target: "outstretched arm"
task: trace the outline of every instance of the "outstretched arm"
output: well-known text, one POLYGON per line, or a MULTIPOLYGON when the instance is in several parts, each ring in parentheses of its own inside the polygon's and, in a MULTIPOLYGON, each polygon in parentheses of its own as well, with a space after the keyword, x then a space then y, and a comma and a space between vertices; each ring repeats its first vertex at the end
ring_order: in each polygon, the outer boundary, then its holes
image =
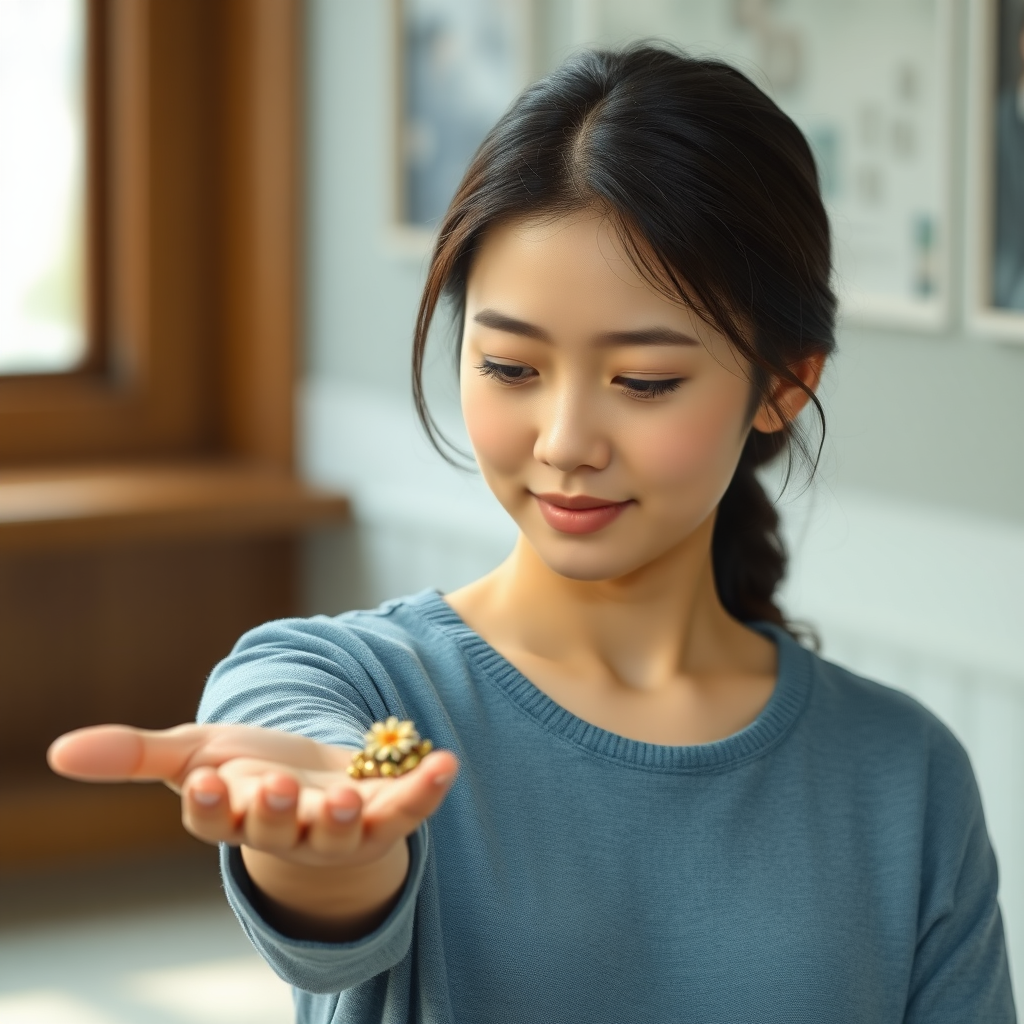
POLYGON ((433 751, 412 771, 398 778, 353 780, 345 772, 353 752, 285 732, 247 725, 182 725, 169 730, 149 731, 118 725, 95 726, 63 735, 50 746, 48 763, 59 774, 86 781, 162 781, 181 795, 183 825, 202 841, 240 846, 247 870, 264 899, 263 911, 271 925, 296 938, 349 942, 370 932, 385 918, 397 899, 409 869, 406 837, 440 806, 457 772, 457 759, 446 751, 433 751))

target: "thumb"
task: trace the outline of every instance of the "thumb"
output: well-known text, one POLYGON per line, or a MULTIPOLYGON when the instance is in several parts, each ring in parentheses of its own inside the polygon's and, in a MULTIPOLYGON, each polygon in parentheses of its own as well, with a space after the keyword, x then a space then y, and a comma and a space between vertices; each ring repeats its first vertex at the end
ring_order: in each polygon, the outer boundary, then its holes
POLYGON ((102 781, 149 780, 172 780, 180 775, 191 759, 207 740, 207 727, 192 724, 159 731, 144 730, 122 725, 103 725, 80 729, 64 734, 52 743, 47 754, 48 764, 57 773, 74 779, 102 781))

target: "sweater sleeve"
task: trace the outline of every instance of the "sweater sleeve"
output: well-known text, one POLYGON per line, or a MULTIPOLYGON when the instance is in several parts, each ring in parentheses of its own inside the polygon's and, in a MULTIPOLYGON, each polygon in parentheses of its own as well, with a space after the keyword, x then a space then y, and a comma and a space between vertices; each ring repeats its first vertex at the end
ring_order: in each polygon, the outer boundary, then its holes
POLYGON ((276 930, 254 909, 253 885, 247 873, 238 848, 221 846, 221 869, 228 901, 253 945, 279 977, 301 990, 312 993, 338 993, 362 983, 392 968, 405 957, 412 943, 416 902, 425 864, 426 825, 409 838, 410 856, 409 873, 399 901, 387 919, 372 933, 354 942, 328 943, 290 938, 276 930))
POLYGON ((906 1024, 942 1024, 982 1020, 991 1024, 1014 1024, 1016 1019, 999 905, 997 901, 998 867, 987 835, 979 791, 965 750, 943 729, 932 751, 919 914, 918 940, 905 1017, 906 1024))
MULTIPOLYGON (((207 684, 196 719, 201 722, 226 722, 255 725, 297 733, 325 743, 360 749, 369 724, 393 714, 402 715, 401 703, 386 673, 356 633, 332 619, 274 621, 243 636, 227 659, 217 666, 207 684)), ((237 847, 221 847, 221 868, 228 901, 253 945, 281 978, 300 989, 315 993, 341 992, 388 970, 405 957, 412 940, 415 910, 428 847, 426 824, 409 838, 410 868, 402 894, 391 914, 374 932, 353 943, 328 943, 293 939, 278 932, 258 913, 253 897, 254 889, 237 847)))

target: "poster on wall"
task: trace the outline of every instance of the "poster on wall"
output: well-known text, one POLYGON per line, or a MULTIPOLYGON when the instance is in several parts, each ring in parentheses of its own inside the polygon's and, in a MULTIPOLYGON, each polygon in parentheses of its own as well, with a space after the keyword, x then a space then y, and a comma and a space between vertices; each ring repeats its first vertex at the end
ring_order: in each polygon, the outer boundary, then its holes
POLYGON ((999 68, 995 108, 995 182, 992 302, 996 308, 1024 312, 1024 0, 1002 0, 999 11, 998 34, 999 68))
POLYGON ((948 323, 949 295, 951 10, 948 0, 582 0, 589 8, 589 41, 615 46, 639 38, 663 38, 694 54, 718 56, 736 66, 763 87, 803 130, 814 151, 834 236, 835 277, 845 319, 874 325, 940 330, 948 323))
POLYGON ((972 83, 973 93, 969 163, 971 202, 969 212, 972 245, 967 260, 973 329, 981 336, 1000 337, 1024 341, 1024 0, 981 0, 973 7, 972 42, 972 83))
POLYGON ((529 0, 396 0, 399 71, 399 109, 397 139, 397 220, 399 225, 428 234, 437 226, 480 142, 529 79, 529 0))

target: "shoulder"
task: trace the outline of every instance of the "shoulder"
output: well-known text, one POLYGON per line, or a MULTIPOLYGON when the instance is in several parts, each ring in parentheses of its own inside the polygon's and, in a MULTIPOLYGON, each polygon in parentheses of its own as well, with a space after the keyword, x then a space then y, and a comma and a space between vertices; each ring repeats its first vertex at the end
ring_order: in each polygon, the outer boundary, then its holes
POLYGON ((447 607, 436 591, 429 590, 421 593, 386 601, 375 609, 348 611, 335 616, 318 615, 307 618, 281 619, 262 624, 243 635, 233 648, 232 657, 253 653, 266 656, 276 651, 295 653, 302 650, 366 661, 404 651, 408 653, 451 646, 452 641, 435 623, 444 618, 447 607))
POLYGON ((810 696, 812 707, 832 720, 836 726, 848 731, 866 729, 880 737, 883 741, 912 740, 958 749, 963 749, 945 724, 911 695, 883 682, 868 678, 812 652, 804 651, 812 676, 810 696))
POLYGON ((811 679, 803 724, 811 741, 829 754, 831 760, 862 783, 896 798, 916 794, 915 804, 922 800, 927 805, 937 801, 970 817, 981 808, 969 755, 949 727, 909 694, 857 674, 802 648, 800 656, 811 679))
POLYGON ((391 715, 410 716, 409 701, 435 703, 433 679, 465 672, 464 657, 451 623, 445 630, 434 623, 444 617, 447 606, 436 592, 431 591, 390 601, 373 610, 348 612, 334 616, 273 620, 247 632, 209 677, 199 709, 200 721, 237 721, 280 728, 322 738, 311 722, 342 716, 354 721, 354 735, 360 735, 371 722, 391 715))
POLYGON ((996 886, 995 864, 986 828, 981 798, 969 756, 950 728, 908 694, 866 678, 808 652, 802 652, 810 677, 807 704, 798 729, 803 736, 797 747, 833 806, 833 813, 855 820, 858 840, 883 858, 888 870, 897 870, 899 863, 913 867, 913 877, 906 880, 918 890, 922 923, 949 915, 967 891, 994 905, 996 886))
POLYGON ((337 615, 275 620, 254 628, 241 637, 228 657, 216 667, 209 684, 213 685, 224 673, 239 677, 246 686, 262 676, 272 678, 280 685, 290 680, 335 679, 363 689, 421 684, 432 676, 464 665, 465 655, 458 639, 460 621, 435 590, 390 600, 375 609, 351 611, 337 615))

